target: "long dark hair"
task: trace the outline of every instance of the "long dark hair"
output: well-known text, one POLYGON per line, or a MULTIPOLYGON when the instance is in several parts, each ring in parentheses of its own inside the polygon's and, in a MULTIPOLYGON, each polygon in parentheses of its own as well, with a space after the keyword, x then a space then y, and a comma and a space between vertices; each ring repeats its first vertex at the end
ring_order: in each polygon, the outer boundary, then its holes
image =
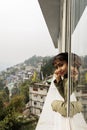
POLYGON ((61 53, 57 54, 59 55, 54 56, 52 64, 53 64, 53 67, 57 61, 66 61, 68 64, 68 53, 67 52, 63 52, 61 53))
MULTIPOLYGON (((66 61, 68 64, 68 52, 64 52, 60 53, 57 55, 53 57, 53 63, 52 61, 53 67, 55 65, 57 61, 66 61)), ((81 65, 81 59, 77 54, 73 53, 72 52, 70 56, 72 57, 70 57, 71 61, 71 65, 76 66, 79 68, 81 65)))

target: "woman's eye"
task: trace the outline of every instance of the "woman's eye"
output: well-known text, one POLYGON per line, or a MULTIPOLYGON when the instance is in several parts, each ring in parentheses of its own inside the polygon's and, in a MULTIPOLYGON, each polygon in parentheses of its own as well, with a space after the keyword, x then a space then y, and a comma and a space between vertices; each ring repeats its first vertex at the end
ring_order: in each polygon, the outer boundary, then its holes
POLYGON ((55 67, 57 70, 59 66, 57 65, 55 67))
POLYGON ((59 67, 63 66, 63 64, 59 64, 59 67))
POLYGON ((59 63, 55 65, 55 68, 58 69, 58 68, 63 66, 63 63, 59 63))

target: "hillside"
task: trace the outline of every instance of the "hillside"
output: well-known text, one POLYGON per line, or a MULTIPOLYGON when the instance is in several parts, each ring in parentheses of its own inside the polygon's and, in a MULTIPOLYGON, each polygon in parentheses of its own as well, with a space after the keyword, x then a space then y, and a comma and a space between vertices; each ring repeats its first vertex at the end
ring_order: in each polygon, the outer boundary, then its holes
POLYGON ((40 56, 33 55, 35 56, 33 56, 30 58, 24 61, 24 62, 26 65, 30 65, 36 67, 37 67, 38 63, 43 62, 49 61, 48 60, 52 57, 48 56, 44 57, 40 56))

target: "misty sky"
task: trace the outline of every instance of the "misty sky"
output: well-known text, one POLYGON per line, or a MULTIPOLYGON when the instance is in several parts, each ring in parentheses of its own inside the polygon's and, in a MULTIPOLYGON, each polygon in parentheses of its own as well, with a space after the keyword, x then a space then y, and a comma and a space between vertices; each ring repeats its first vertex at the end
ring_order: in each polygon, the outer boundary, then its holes
POLYGON ((11 65, 16 64, 22 62, 32 56, 36 54, 38 57, 38 55, 42 56, 53 55, 57 54, 58 50, 56 49, 55 48, 52 42, 52 40, 49 34, 48 29, 45 22, 41 11, 39 5, 38 0, 0 0, 0 66, 4 66, 2 65, 7 64, 11 65))

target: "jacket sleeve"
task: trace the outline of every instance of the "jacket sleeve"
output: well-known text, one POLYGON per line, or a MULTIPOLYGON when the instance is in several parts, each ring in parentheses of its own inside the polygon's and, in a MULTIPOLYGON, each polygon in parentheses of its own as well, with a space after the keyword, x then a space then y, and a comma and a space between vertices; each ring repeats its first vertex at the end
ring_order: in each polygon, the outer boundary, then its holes
MULTIPOLYGON (((61 114, 62 116, 67 117, 67 102, 62 101, 58 100, 54 100, 51 104, 52 108, 52 110, 61 114)), ((71 102, 70 103, 70 117, 72 117, 78 113, 80 113, 82 110, 82 104, 78 101, 73 101, 71 102)))

